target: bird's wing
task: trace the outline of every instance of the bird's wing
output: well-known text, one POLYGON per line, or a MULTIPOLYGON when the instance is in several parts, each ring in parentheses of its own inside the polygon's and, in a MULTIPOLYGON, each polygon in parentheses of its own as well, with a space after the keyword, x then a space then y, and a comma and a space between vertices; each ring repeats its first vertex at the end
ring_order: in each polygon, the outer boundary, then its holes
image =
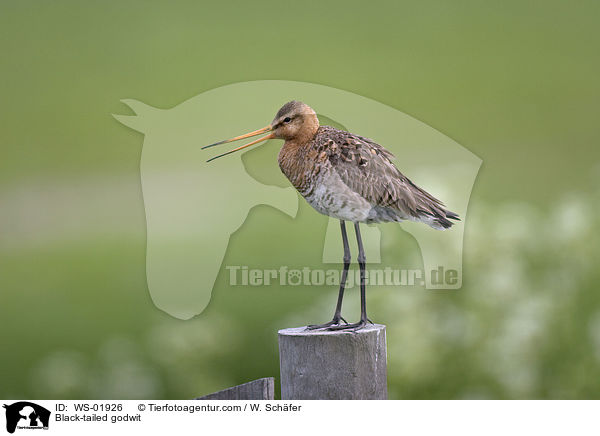
POLYGON ((373 205, 392 208, 400 212, 407 217, 419 217, 423 215, 438 216, 446 216, 443 203, 414 184, 396 168, 392 161, 394 155, 380 145, 369 139, 343 131, 335 129, 337 132, 330 132, 327 136, 327 144, 324 148, 328 153, 330 163, 345 184, 373 205))

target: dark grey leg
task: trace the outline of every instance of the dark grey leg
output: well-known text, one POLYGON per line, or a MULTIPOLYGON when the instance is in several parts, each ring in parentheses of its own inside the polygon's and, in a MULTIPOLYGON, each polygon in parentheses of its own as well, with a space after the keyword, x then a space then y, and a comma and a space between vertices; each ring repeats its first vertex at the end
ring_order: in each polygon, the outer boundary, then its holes
POLYGON ((355 223, 355 229, 357 240, 359 253, 357 258, 360 268, 360 276, 361 284, 360 282, 361 305, 361 322, 367 322, 366 303, 366 257, 365 255, 360 232, 359 223, 355 223))
POLYGON ((361 307, 361 317, 359 322, 353 324, 341 325, 329 327, 330 330, 347 330, 356 331, 366 326, 369 321, 367 317, 366 306, 366 260, 360 232, 359 222, 354 223, 356 236, 358 245, 358 261, 360 269, 360 285, 361 307))
POLYGON ((346 321, 342 318, 341 313, 343 297, 349 268, 351 259, 351 255, 348 242, 345 221, 341 220, 340 221, 344 253, 343 261, 344 265, 340 282, 340 286, 336 308, 332 321, 324 324, 316 325, 309 325, 307 329, 317 329, 329 327, 335 325, 339 325, 341 320, 346 321))

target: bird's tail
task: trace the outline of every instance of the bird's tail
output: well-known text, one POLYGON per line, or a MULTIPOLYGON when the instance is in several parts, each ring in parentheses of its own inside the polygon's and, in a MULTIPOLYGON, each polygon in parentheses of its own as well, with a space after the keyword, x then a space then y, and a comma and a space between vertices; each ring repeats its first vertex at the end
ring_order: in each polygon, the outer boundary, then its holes
POLYGON ((449 220, 457 221, 461 221, 459 215, 453 212, 443 209, 441 213, 436 213, 430 223, 431 227, 442 230, 448 229, 455 223, 449 220))

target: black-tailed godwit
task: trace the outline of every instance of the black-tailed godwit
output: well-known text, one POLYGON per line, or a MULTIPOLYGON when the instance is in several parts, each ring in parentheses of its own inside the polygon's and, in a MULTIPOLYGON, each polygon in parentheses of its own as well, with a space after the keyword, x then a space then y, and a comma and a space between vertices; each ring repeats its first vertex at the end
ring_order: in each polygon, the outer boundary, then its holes
POLYGON ((359 227, 359 223, 399 222, 406 220, 423 222, 436 229, 443 230, 453 226, 452 220, 459 220, 458 215, 444 208, 443 203, 413 183, 398 170, 392 162, 393 155, 382 146, 367 138, 328 126, 320 126, 317 115, 311 107, 299 101, 290 101, 280 108, 272 122, 262 129, 203 147, 207 148, 269 132, 266 136, 214 157, 210 161, 269 139, 281 139, 285 140, 278 157, 280 169, 298 191, 314 209, 323 214, 340 220, 344 252, 342 273, 337 303, 332 321, 323 324, 307 326, 311 329, 326 328, 332 330, 357 330, 367 325, 365 269, 366 260, 359 227), (351 259, 346 230, 345 221, 353 221, 358 245, 358 259, 361 281, 360 285, 361 307, 360 321, 352 324, 342 324, 341 310, 346 280, 351 259))

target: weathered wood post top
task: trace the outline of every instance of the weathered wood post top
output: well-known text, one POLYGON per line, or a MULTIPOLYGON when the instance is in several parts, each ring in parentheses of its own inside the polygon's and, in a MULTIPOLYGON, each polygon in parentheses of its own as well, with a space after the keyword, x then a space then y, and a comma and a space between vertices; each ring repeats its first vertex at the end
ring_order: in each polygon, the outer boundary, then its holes
POLYGON ((386 346, 386 330, 384 325, 374 324, 355 332, 319 330, 308 330, 304 327, 282 329, 278 332, 279 342, 281 381, 281 399, 387 399, 387 369, 386 346))

